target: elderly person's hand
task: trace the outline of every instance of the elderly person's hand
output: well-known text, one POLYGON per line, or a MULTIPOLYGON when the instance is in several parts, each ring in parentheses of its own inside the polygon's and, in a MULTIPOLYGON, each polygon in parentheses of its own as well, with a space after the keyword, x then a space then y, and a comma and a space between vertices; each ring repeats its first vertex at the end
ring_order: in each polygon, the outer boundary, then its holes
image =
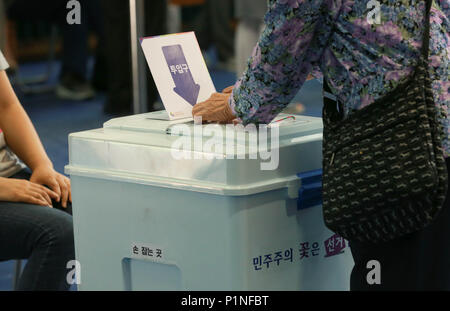
POLYGON ((194 117, 202 117, 202 121, 216 122, 223 123, 230 123, 236 118, 233 114, 231 109, 229 106, 229 100, 233 87, 231 86, 224 89, 222 93, 216 93, 212 94, 210 98, 203 102, 196 104, 193 108, 192 113, 194 117))

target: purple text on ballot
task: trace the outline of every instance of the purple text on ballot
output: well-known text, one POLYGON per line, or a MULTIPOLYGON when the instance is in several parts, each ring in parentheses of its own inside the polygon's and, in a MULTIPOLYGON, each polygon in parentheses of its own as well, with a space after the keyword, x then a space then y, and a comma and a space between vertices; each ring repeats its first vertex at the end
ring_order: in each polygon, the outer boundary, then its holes
POLYGON ((197 103, 198 95, 199 95, 200 85, 196 84, 194 80, 191 72, 182 49, 181 45, 171 45, 162 47, 163 52, 167 63, 171 72, 175 85, 174 91, 180 96, 193 106, 197 103))

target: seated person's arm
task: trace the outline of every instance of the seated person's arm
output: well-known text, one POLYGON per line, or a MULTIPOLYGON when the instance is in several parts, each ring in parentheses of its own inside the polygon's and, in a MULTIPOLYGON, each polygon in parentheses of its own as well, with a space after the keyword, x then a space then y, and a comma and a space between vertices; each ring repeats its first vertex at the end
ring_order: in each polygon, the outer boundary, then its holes
POLYGON ((53 198, 61 202, 63 207, 67 207, 67 201, 71 200, 70 187, 70 180, 66 177, 54 171, 52 162, 50 161, 34 128, 28 116, 20 103, 11 86, 5 71, 0 71, 0 127, 3 131, 8 146, 32 171, 32 176, 30 181, 37 184, 48 186, 57 195, 53 198))

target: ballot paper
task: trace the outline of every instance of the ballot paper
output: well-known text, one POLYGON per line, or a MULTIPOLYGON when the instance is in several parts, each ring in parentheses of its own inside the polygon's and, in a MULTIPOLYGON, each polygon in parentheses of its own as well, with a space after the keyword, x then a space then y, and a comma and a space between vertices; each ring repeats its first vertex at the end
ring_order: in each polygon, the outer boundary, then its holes
POLYGON ((194 32, 188 32, 186 33, 175 34, 153 37, 141 38, 141 45, 164 106, 170 120, 192 117, 192 109, 195 104, 206 100, 216 91, 199 46, 194 32))

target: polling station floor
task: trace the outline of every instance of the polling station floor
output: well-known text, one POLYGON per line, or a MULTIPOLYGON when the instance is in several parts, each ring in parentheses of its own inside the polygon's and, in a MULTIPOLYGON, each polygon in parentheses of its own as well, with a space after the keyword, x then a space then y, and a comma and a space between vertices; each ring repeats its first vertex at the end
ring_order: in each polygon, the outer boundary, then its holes
MULTIPOLYGON (((93 100, 76 102, 59 100, 52 92, 36 95, 24 95, 20 89, 15 89, 24 107, 34 124, 50 158, 53 162, 56 170, 63 172, 65 166, 68 162, 68 144, 67 137, 69 133, 90 129, 102 127, 103 123, 112 117, 103 113, 103 107, 105 103, 105 94, 98 94, 93 100)), ((293 101, 293 105, 302 104, 303 109, 302 114, 312 116, 320 116, 322 107, 321 90, 321 84, 315 80, 306 83, 293 101)), ((14 271, 14 261, 0 262, 0 290, 11 290, 14 271)), ((232 73, 224 71, 210 69, 210 73, 217 91, 235 83, 236 76, 232 73)), ((47 65, 43 63, 30 63, 20 66, 20 75, 25 78, 38 75, 45 71, 47 65)), ((56 64, 48 84, 52 85, 56 84, 60 65, 56 64)))

